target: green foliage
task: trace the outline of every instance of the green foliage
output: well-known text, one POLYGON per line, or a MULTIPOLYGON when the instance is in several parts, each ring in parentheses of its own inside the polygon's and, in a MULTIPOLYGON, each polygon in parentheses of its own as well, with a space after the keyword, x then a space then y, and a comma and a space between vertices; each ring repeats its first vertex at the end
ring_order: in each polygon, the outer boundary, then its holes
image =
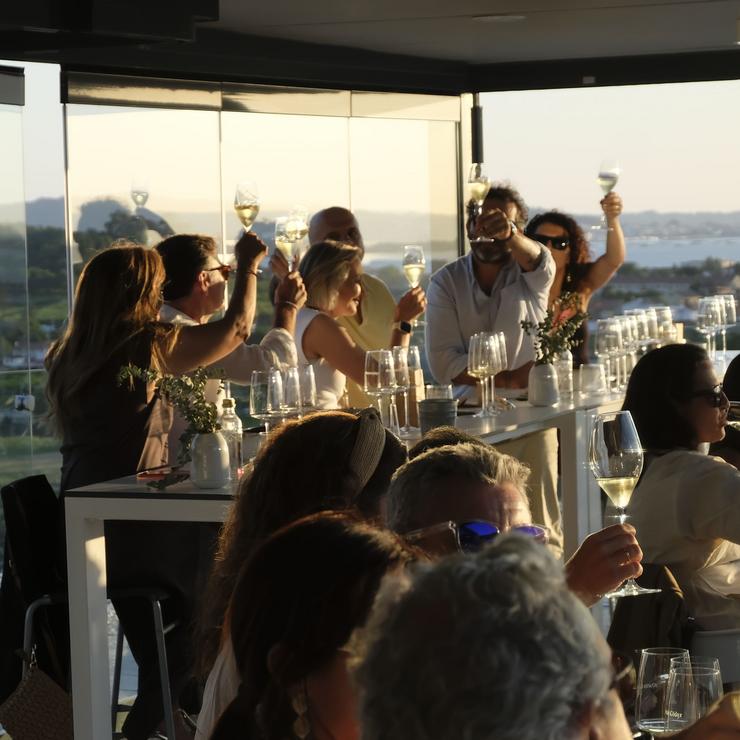
POLYGON ((521 326, 527 334, 534 337, 534 342, 537 355, 536 364, 552 364, 562 352, 572 349, 577 343, 572 337, 587 317, 586 313, 581 311, 579 306, 580 298, 576 293, 567 292, 562 294, 552 309, 548 309, 543 320, 537 323, 527 320, 521 321, 521 326))
POLYGON ((153 383, 156 389, 164 399, 177 408, 187 422, 187 427, 180 439, 180 449, 178 455, 178 463, 183 464, 189 461, 190 442, 195 434, 212 433, 220 429, 216 404, 206 400, 205 393, 207 380, 214 378, 223 379, 223 370, 210 370, 200 366, 191 373, 177 376, 168 374, 159 374, 156 370, 140 368, 130 363, 120 369, 117 379, 119 386, 127 382, 131 388, 135 380, 140 380, 146 383, 153 383))

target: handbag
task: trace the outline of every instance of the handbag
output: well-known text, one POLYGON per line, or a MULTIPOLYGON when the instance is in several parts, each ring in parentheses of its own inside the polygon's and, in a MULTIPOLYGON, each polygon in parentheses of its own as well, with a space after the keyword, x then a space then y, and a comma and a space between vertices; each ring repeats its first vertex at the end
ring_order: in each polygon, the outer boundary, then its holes
POLYGON ((4 727, 14 740, 73 740, 72 702, 70 695, 66 692, 42 670, 37 666, 33 656, 30 665, 16 688, 0 706, 0 724, 4 727))

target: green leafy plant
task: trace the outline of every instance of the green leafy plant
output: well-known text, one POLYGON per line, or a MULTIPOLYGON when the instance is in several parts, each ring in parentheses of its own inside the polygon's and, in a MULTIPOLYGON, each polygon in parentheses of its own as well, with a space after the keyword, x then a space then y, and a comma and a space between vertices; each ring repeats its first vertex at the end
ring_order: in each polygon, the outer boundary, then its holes
POLYGON ((554 304, 552 308, 548 309, 543 319, 537 323, 527 320, 520 321, 522 328, 528 335, 534 337, 536 356, 535 364, 553 364, 561 353, 578 345, 580 340, 574 340, 573 336, 588 315, 580 309, 580 297, 577 293, 567 292, 561 295, 554 304))
POLYGON ((223 371, 199 367, 190 373, 181 375, 161 374, 154 370, 141 368, 131 364, 122 367, 117 377, 118 385, 128 383, 131 388, 136 380, 154 384, 156 389, 165 400, 177 408, 187 422, 187 428, 179 438, 180 445, 177 461, 180 466, 190 461, 190 444, 194 435, 216 432, 220 429, 216 404, 206 400, 205 392, 207 381, 215 378, 223 380, 223 371))

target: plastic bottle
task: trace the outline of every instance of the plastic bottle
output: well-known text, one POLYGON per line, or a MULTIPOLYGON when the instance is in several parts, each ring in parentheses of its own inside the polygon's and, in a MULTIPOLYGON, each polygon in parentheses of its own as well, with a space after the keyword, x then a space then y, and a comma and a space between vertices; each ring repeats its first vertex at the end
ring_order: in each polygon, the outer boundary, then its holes
POLYGON ((231 478, 232 482, 238 481, 242 472, 242 434, 243 432, 242 423, 235 410, 235 402, 233 398, 225 397, 222 402, 223 413, 220 419, 221 433, 226 439, 229 451, 231 478))

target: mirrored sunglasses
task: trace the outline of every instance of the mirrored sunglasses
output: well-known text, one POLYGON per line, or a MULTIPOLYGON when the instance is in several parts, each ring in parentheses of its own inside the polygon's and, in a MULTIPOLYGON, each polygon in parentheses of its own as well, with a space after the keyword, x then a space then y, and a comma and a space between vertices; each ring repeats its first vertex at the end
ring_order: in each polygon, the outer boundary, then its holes
POLYGON ((559 237, 553 237, 536 234, 527 234, 530 238, 546 246, 559 251, 563 251, 570 246, 570 241, 568 237, 561 236, 559 237))

